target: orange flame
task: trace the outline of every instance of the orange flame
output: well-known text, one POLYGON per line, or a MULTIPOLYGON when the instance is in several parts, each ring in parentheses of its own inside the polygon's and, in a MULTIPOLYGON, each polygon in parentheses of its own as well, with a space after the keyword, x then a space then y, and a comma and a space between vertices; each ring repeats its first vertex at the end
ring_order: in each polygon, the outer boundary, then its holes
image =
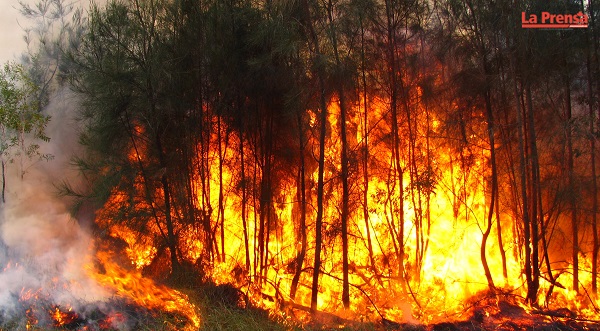
MULTIPOLYGON (((139 306, 171 313, 180 314, 188 320, 184 330, 197 330, 200 325, 200 319, 196 312, 196 307, 190 303, 187 296, 175 290, 157 284, 149 278, 145 278, 137 271, 131 272, 124 269, 114 262, 112 256, 107 252, 97 252, 97 258, 102 265, 103 272, 98 272, 90 267, 90 275, 102 285, 115 291, 117 295, 128 299, 139 306)), ((118 315, 113 318, 118 319, 118 315)))
MULTIPOLYGON (((480 250, 490 202, 490 184, 489 149, 484 146, 452 146, 444 140, 442 120, 419 107, 411 120, 414 147, 404 141, 400 142, 400 165, 395 164, 390 138, 389 102, 372 97, 366 116, 363 102, 355 104, 349 112, 348 126, 355 131, 348 141, 352 154, 368 148, 367 176, 353 176, 353 195, 366 194, 366 199, 353 207, 349 220, 351 309, 344 310, 341 303, 342 283, 342 256, 338 222, 342 197, 336 184, 340 171, 339 106, 334 97, 328 105, 328 139, 326 145, 324 235, 323 263, 319 283, 318 309, 357 319, 365 318, 427 323, 464 318, 469 311, 471 299, 489 289, 482 266, 480 250), (396 166, 402 168, 402 179, 395 170, 396 166), (400 226, 404 229, 403 237, 398 233, 400 226), (399 246, 404 248, 404 257, 399 252, 399 246), (364 143, 368 136, 369 146, 364 143)), ((310 238, 315 238, 314 220, 316 213, 315 196, 318 173, 313 159, 306 160, 307 227, 300 230, 299 186, 294 176, 282 180, 273 196, 271 216, 275 225, 270 229, 267 262, 259 263, 260 245, 257 241, 261 212, 257 203, 245 201, 248 233, 249 257, 245 256, 244 226, 242 220, 239 165, 240 135, 227 131, 229 142, 222 146, 223 152, 214 147, 207 181, 210 191, 203 200, 197 192, 199 209, 206 211, 218 236, 226 239, 219 246, 221 256, 205 266, 203 272, 218 284, 232 283, 250 296, 254 303, 276 312, 287 306, 306 310, 310 305, 314 243, 307 247, 295 297, 290 296, 301 239, 301 230, 310 238), (221 180, 225 191, 222 212, 215 212, 219 202, 221 180), (247 259, 251 261, 250 270, 245 269, 247 259), (219 220, 223 222, 222 229, 216 225, 219 220)), ((524 296, 526 291, 523 278, 518 228, 515 216, 510 210, 503 210, 493 217, 493 225, 486 247, 486 257, 497 288, 508 293, 524 296), (503 277, 503 268, 497 230, 498 221, 502 230, 502 242, 506 260, 507 278, 503 277)), ((148 265, 157 253, 150 241, 124 226, 109 226, 110 233, 128 243, 127 254, 138 270, 148 265)), ((557 287, 541 279, 541 291, 554 290, 549 303, 572 309, 585 316, 599 318, 593 306, 600 306, 600 301, 588 299, 587 305, 570 290, 557 287)), ((207 255, 200 229, 182 227, 178 231, 183 258, 193 262, 207 255)), ((317 112, 308 111, 311 134, 307 135, 307 149, 315 155, 318 149, 317 112)), ((477 139, 486 129, 482 120, 471 132, 465 132, 465 139, 477 139)), ((129 276, 118 273, 99 277, 106 283, 129 276)), ((581 270, 591 270, 590 258, 582 255, 581 270)), ((569 273, 561 273, 559 281, 565 284, 571 282, 569 273)), ((589 285, 591 276, 587 273, 580 276, 582 284, 589 285)), ((219 147, 218 133, 213 131, 211 145, 219 147)), ((246 144, 242 152, 251 155, 254 151, 246 144)), ((260 176, 261 169, 252 164, 254 175, 260 176)), ((107 205, 119 203, 117 193, 107 205)), ((158 229, 151 229, 149 233, 158 234, 158 229)), ((198 182, 193 187, 203 187, 198 182)))

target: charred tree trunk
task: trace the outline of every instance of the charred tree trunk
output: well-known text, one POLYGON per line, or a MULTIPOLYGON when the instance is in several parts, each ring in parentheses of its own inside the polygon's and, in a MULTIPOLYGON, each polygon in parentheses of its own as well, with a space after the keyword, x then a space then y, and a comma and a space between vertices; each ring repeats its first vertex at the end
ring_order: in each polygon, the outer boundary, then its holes
POLYGON ((531 167, 533 190, 531 205, 532 205, 531 226, 531 264, 533 275, 532 282, 532 288, 536 294, 540 286, 539 241, 540 243, 539 232, 539 225, 544 216, 542 209, 542 195, 540 181, 540 168, 537 147, 537 136, 535 131, 535 127, 533 105, 533 100, 531 94, 531 86, 527 82, 525 92, 527 99, 527 111, 529 138, 531 156, 531 167))
POLYGON ((397 52, 396 41, 396 32, 395 11, 393 7, 392 0, 385 0, 387 40, 386 47, 390 96, 391 128, 391 132, 393 161, 395 173, 394 176, 398 183, 399 196, 398 201, 399 206, 398 211, 399 218, 398 230, 396 233, 396 239, 398 247, 398 275, 404 289, 406 287, 404 263, 405 261, 404 235, 404 171, 401 164, 400 153, 400 135, 398 125, 398 98, 397 63, 396 56, 397 52))
POLYGON ((171 205, 170 190, 166 174, 164 174, 161 179, 162 188, 164 196, 165 204, 165 218, 166 226, 167 230, 168 240, 167 244, 169 248, 172 268, 174 273, 177 273, 180 266, 177 251, 177 240, 175 235, 173 221, 171 213, 171 205))
MULTIPOLYGON (((486 116, 487 118, 488 137, 490 145, 491 182, 491 189, 490 204, 487 219, 487 226, 483 234, 480 254, 489 289, 492 291, 496 290, 494 284, 487 260, 486 253, 486 247, 487 241, 492 229, 494 212, 494 208, 497 201, 498 189, 498 179, 496 159, 495 143, 494 120, 489 86, 486 86, 485 97, 486 116)), ((484 59, 484 72, 487 78, 487 66, 485 56, 484 59)), ((495 221, 499 222, 499 218, 495 221)))
POLYGON ((250 247, 249 238, 247 220, 247 199, 245 166, 244 147, 244 127, 243 112, 240 105, 239 120, 238 118, 239 124, 239 143, 240 165, 240 187, 242 195, 241 206, 241 213, 243 232, 244 239, 245 255, 246 269, 250 274, 251 270, 250 252, 249 245, 250 247))
POLYGON ((298 181, 299 185, 298 192, 298 200, 300 204, 300 223, 299 228, 301 247, 295 262, 295 267, 294 274, 291 285, 290 294, 291 299, 294 300, 295 298, 306 254, 308 244, 306 228, 306 213, 307 209, 306 192, 305 155, 304 157, 306 143, 305 142, 301 115, 299 111, 297 114, 297 120, 299 139, 299 143, 300 149, 299 153, 300 161, 300 166, 298 170, 298 181))
POLYGON ((345 73, 342 64, 338 49, 338 45, 336 28, 333 21, 334 10, 332 1, 328 0, 328 17, 331 31, 330 34, 336 65, 336 82, 339 101, 340 115, 340 128, 341 150, 340 154, 341 167, 342 197, 341 220, 342 254, 342 301, 345 309, 350 307, 349 286, 348 239, 349 201, 349 186, 348 182, 349 172, 348 168, 347 141, 347 131, 346 127, 347 113, 343 81, 345 73))
POLYGON ((260 222, 258 230, 259 264, 259 271, 264 277, 266 274, 266 267, 269 257, 269 252, 268 248, 269 244, 272 219, 272 167, 271 163, 272 147, 272 137, 273 123, 271 114, 261 114, 258 111, 256 115, 257 123, 257 127, 261 127, 260 118, 265 117, 264 129, 259 132, 259 137, 262 156, 257 155, 256 164, 261 164, 260 195, 259 208, 260 212, 259 217, 260 222), (262 162, 257 159, 262 157, 262 162))
POLYGON ((348 238, 349 201, 349 189, 348 178, 349 174, 348 169, 347 143, 346 130, 346 111, 343 99, 343 91, 340 91, 341 127, 341 134, 342 148, 341 155, 342 167, 341 171, 342 183, 342 213, 341 217, 342 235, 342 256, 343 270, 342 297, 342 301, 345 308, 349 308, 350 304, 349 289, 349 272, 348 251, 349 247, 348 238))
POLYGON ((491 291, 495 290, 493 279, 489 267, 486 255, 486 247, 488 239, 492 229, 495 205, 498 192, 498 180, 495 149, 495 142, 494 121, 492 105, 491 85, 490 76, 491 74, 487 58, 488 50, 486 36, 485 38, 482 23, 478 18, 478 13, 471 1, 465 1, 471 16, 471 24, 474 31, 474 42, 477 48, 480 57, 484 88, 483 95, 485 103, 487 130, 490 147, 491 183, 491 195, 487 218, 487 223, 484 230, 480 249, 480 256, 488 286, 491 291))
POLYGON ((307 25, 307 32, 312 46, 311 57, 318 83, 318 94, 320 111, 319 122, 319 145, 318 168, 317 191, 317 213, 315 221, 315 253, 313 267, 313 273, 311 289, 311 313, 315 314, 317 310, 320 271, 321 267, 321 261, 323 216, 324 210, 324 179, 325 157, 325 145, 327 133, 327 117, 328 113, 326 99, 325 83, 321 66, 320 60, 321 53, 319 40, 313 25, 313 21, 308 0, 302 0, 304 19, 307 25))
MULTIPOLYGON (((313 275, 311 301, 311 310, 314 314, 317 310, 318 288, 321 264, 322 232, 324 205, 324 183, 325 149, 325 143, 327 131, 326 129, 327 121, 327 108, 325 96, 325 87, 323 78, 319 75, 320 101, 321 110, 320 119, 319 153, 318 164, 317 200, 317 212, 315 224, 315 254, 313 270, 313 275)), ((318 55, 318 45, 315 49, 318 55)))
MULTIPOLYGON (((500 214, 500 195, 497 191, 496 200, 496 223, 497 241, 502 263, 503 278, 505 282, 508 280, 508 273, 506 251, 504 247, 503 236, 503 229, 500 214)), ((506 83, 507 81, 506 64, 503 57, 497 57, 497 65, 500 71, 501 80, 500 91, 501 94, 500 99, 503 104, 508 104, 510 89, 506 83)), ((505 144, 504 150, 511 151, 511 142, 507 140, 501 128, 500 131, 500 142, 505 144)), ((508 158, 509 168, 514 169, 514 163, 512 157, 508 158)), ((508 123, 508 111, 504 111, 504 118, 506 123, 508 123)), ((503 41, 496 39, 496 45, 501 44, 503 41)), ((505 123, 501 123, 500 128, 503 124, 505 123)))
POLYGON ((217 222, 219 223, 220 229, 221 251, 220 262, 225 262, 226 255, 225 252, 225 219, 224 215, 225 211, 224 205, 223 182, 223 165, 225 156, 223 150, 223 139, 222 132, 221 117, 217 115, 217 139, 219 158, 218 163, 219 161, 219 186, 218 207, 217 222))
POLYGON ((578 234, 579 230, 577 216, 577 205, 576 201, 577 197, 575 184, 574 165, 572 134, 572 122, 571 90, 568 75, 564 77, 565 81, 566 105, 566 119, 567 121, 565 131, 566 129, 567 155, 567 165, 569 188, 571 192, 569 200, 571 212, 572 240, 573 279, 573 290, 578 293, 579 290, 579 261, 578 257, 579 251, 579 239, 578 234))
POLYGON ((367 242, 367 247, 369 255, 369 261, 373 270, 377 275, 377 268, 374 257, 371 235, 371 229, 368 204, 369 184, 369 160, 370 156, 369 149, 369 120, 368 116, 369 112, 369 108, 366 71, 365 44, 365 30, 363 18, 361 15, 359 18, 359 22, 361 33, 361 51, 360 55, 361 67, 361 75, 360 77, 362 85, 363 121, 362 128, 363 158, 362 156, 363 186, 362 198, 363 208, 363 216, 365 223, 367 242))
MULTIPOLYGON (((590 121, 590 138, 591 156, 592 178, 592 197, 593 201, 592 220, 593 241, 592 262, 592 292, 597 295, 598 291, 598 260, 600 248, 600 243, 598 223, 598 188, 596 166, 596 140, 597 134, 595 124, 597 120, 594 109, 594 95, 593 88, 594 82, 593 77, 596 77, 597 92, 596 97, 596 105, 599 106, 598 111, 598 117, 600 117, 600 102, 597 101, 600 96, 600 84, 597 80, 597 76, 593 74, 593 70, 600 71, 597 29, 593 28, 591 38, 588 37, 588 46, 591 45, 592 50, 587 49, 588 98, 590 121)), ((588 0, 590 20, 591 26, 596 27, 594 7, 594 0, 588 0)))
MULTIPOLYGON (((591 53, 589 47, 586 48, 586 59, 587 91, 589 118, 589 132, 590 154, 590 160, 592 187, 592 225, 593 239, 592 258, 591 283, 592 293, 596 295, 598 291, 597 287, 598 269, 598 254, 600 249, 600 245, 598 233, 598 223, 597 219, 598 205, 598 192, 596 166, 596 140, 595 123, 596 121, 594 107, 594 99, 593 86, 591 53)), ((588 34, 588 45, 589 45, 591 41, 588 34)))
POLYGON ((518 140, 519 162, 520 191, 522 207, 523 235, 524 233, 523 243, 525 255, 524 262, 525 263, 524 270, 528 289, 526 299, 528 303, 532 304, 537 301, 537 288, 534 283, 532 274, 531 229, 531 221, 529 215, 529 205, 527 187, 527 172, 525 144, 525 129, 521 104, 521 99, 518 84, 518 78, 516 68, 516 58, 512 62, 514 77, 514 97, 517 122, 518 140))
MULTIPOLYGON (((528 140, 530 147, 531 173, 532 190, 531 191, 531 204, 530 202, 531 213, 530 224, 531 228, 530 232, 531 238, 531 260, 532 282, 528 289, 528 299, 532 300, 537 297, 537 293, 539 289, 539 279, 540 275, 539 264, 539 230, 538 226, 541 222, 537 220, 542 218, 543 214, 541 210, 541 192, 539 164, 537 146, 537 138, 535 129, 534 118, 533 103, 530 84, 527 80, 525 86, 527 118, 528 140)), ((536 302, 531 300, 531 303, 536 302)))
POLYGON ((180 265, 177 250, 177 240, 174 229, 174 224, 172 216, 171 195, 167 173, 168 166, 166 162, 166 158, 162 146, 161 138, 159 134, 155 134, 155 141, 159 156, 159 161, 161 168, 165 170, 161 177, 161 182, 163 194, 165 211, 164 212, 165 220, 167 231, 167 245, 169 249, 172 268, 173 273, 177 274, 180 270, 180 265))

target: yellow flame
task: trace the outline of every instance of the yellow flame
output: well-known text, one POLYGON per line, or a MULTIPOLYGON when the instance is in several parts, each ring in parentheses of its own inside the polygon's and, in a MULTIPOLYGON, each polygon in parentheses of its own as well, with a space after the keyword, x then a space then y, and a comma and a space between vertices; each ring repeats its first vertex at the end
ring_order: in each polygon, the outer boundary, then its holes
POLYGON ((99 272, 91 267, 89 271, 90 275, 102 285, 112 290, 116 291, 116 294, 125 298, 129 299, 134 303, 142 307, 180 314, 186 317, 189 321, 184 330, 197 330, 200 325, 200 319, 196 311, 196 307, 190 303, 188 297, 178 291, 157 284, 150 279, 143 277, 139 272, 135 271, 131 272, 121 267, 113 261, 113 257, 107 252, 99 251, 96 256, 103 267, 103 272, 99 272))

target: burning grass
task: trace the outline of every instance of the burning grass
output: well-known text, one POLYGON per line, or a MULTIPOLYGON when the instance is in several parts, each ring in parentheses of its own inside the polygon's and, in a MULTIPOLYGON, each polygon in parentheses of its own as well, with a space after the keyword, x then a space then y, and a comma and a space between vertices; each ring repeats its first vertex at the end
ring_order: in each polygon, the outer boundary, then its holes
POLYGON ((180 315, 150 309, 129 303, 125 298, 112 298, 108 302, 98 303, 90 303, 85 307, 76 310, 71 307, 59 306, 48 300, 40 299, 21 301, 16 313, 12 314, 11 318, 0 321, 0 330, 84 330, 89 331, 104 330, 181 330, 188 321, 180 315))
MULTIPOLYGON (((10 302, 14 302, 14 306, 4 305, 0 311, 0 330, 83 330, 87 331, 106 330, 127 331, 132 330, 198 330, 201 322, 196 308, 185 294, 158 283, 150 278, 142 276, 139 271, 120 265, 113 252, 100 249, 95 256, 81 266, 87 271, 80 278, 64 279, 57 276, 51 277, 39 276, 46 280, 40 283, 28 283, 24 281, 20 292, 10 291, 10 302)), ((27 266, 9 264, 5 269, 15 272, 27 270, 27 266)))
POLYGON ((171 311, 158 307, 151 308, 123 295, 116 296, 104 303, 91 303, 87 306, 77 308, 57 305, 39 291, 23 291, 18 309, 21 313, 13 316, 10 320, 0 320, 0 330, 142 330, 166 331, 171 330, 242 331, 307 331, 330 330, 365 331, 482 331, 491 330, 514 331, 524 330, 549 331, 577 331, 600 330, 600 323, 579 316, 569 309, 549 309, 528 307, 522 304, 523 298, 507 293, 482 293, 471 300, 465 308, 463 319, 426 325, 403 323, 385 319, 373 322, 344 319, 340 314, 320 312, 301 322, 298 316, 307 316, 306 311, 293 307, 282 307, 280 311, 266 310, 252 306, 246 294, 232 285, 208 282, 198 283, 198 274, 189 273, 185 276, 170 279, 169 284, 171 288, 161 285, 157 288, 167 289, 186 299, 186 304, 194 308, 194 316, 202 316, 197 325, 183 311, 171 311))
POLYGON ((486 331, 491 330, 514 331, 527 330, 534 331, 579 331, 600 330, 600 323, 580 317, 568 309, 560 309, 554 310, 539 308, 534 309, 525 307, 521 304, 522 298, 507 294, 483 294, 471 303, 470 307, 465 311, 466 319, 449 322, 441 322, 427 325, 423 324, 398 323, 394 321, 382 319, 376 322, 364 322, 347 320, 330 313, 320 313, 310 320, 302 324, 293 318, 291 314, 283 314, 275 315, 264 310, 248 307, 243 308, 221 300, 216 294, 235 289, 227 286, 204 285, 196 292, 196 296, 190 296, 201 309, 203 318, 203 323, 200 330, 270 330, 277 331, 281 330, 304 331, 338 330, 357 331, 486 331))

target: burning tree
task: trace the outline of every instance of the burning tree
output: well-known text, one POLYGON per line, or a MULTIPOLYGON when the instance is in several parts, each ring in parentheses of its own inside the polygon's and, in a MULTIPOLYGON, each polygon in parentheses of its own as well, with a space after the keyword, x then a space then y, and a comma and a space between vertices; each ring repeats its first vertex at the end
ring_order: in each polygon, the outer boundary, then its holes
MULTIPOLYGON (((130 2, 112 1, 105 7, 93 7, 84 39, 69 55, 77 69, 72 72, 73 85, 84 99, 82 115, 86 129, 81 139, 87 149, 79 164, 91 183, 89 194, 102 206, 96 216, 99 227, 126 244, 128 257, 137 268, 161 276, 192 270, 217 283, 232 283, 246 292, 253 303, 293 311, 364 313, 371 318, 430 322, 442 318, 458 318, 468 310, 468 301, 480 292, 498 295, 517 294, 530 306, 565 307, 596 317, 596 297, 577 294, 582 289, 596 291, 598 241, 595 154, 597 91, 597 27, 584 31, 524 31, 514 24, 523 10, 579 11, 580 3, 568 2, 562 8, 546 8, 542 1, 518 5, 509 1, 295 1, 291 2, 138 0, 130 2)), ((597 10, 590 1, 589 15, 594 18, 597 10)))

